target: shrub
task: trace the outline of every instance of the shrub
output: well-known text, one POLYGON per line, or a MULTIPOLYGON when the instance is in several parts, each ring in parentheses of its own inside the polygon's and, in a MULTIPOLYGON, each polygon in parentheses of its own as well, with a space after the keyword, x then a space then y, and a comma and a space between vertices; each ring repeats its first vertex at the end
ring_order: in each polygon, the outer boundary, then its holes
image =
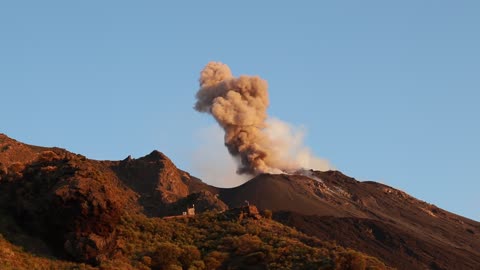
POLYGON ((267 209, 265 209, 262 214, 263 214, 263 217, 269 219, 271 219, 273 214, 272 215, 272 211, 267 209))
POLYGON ((200 260, 196 260, 198 261, 193 261, 191 265, 188 268, 188 270, 205 270, 206 268, 206 266, 204 262, 200 260))
POLYGON ((201 259, 201 254, 197 247, 191 245, 187 245, 182 248, 183 249, 181 255, 180 253, 179 259, 180 263, 186 268, 187 268, 192 265, 194 261, 201 259))
POLYGON ((142 259, 142 263, 148 266, 151 266, 152 262, 152 261, 151 257, 147 256, 143 256, 142 259))
POLYGON ((360 253, 350 250, 348 251, 340 254, 340 255, 336 262, 336 269, 349 270, 365 270, 366 268, 366 260, 364 256, 360 253))
POLYGON ((261 249, 263 243, 259 237, 254 235, 246 234, 236 238, 234 244, 236 249, 235 253, 238 255, 244 255, 258 251, 261 249))
POLYGON ((152 259, 152 267, 162 269, 167 269, 172 265, 179 265, 178 259, 182 252, 182 250, 176 245, 172 243, 168 242, 158 244, 157 249, 153 252, 152 259))
POLYGON ((204 260, 206 269, 213 270, 217 269, 226 261, 228 257, 228 253, 225 253, 216 251, 212 251, 204 257, 204 260))

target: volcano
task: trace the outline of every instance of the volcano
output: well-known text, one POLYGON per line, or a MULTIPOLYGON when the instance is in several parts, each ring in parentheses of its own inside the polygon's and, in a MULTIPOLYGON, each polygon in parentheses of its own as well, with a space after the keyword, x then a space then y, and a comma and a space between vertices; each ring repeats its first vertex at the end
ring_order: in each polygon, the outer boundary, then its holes
POLYGON ((426 202, 417 199, 404 192, 382 184, 370 181, 360 182, 337 171, 309 171, 303 175, 275 175, 263 174, 236 188, 220 190, 221 198, 231 207, 242 204, 242 200, 247 200, 260 208, 273 210, 275 219, 283 223, 320 238, 335 241, 344 246, 351 247, 380 258, 388 264, 399 269, 477 269, 480 265, 480 223, 444 210, 426 202))
MULTIPOLYGON (((172 243, 161 240, 162 252, 158 253, 146 244, 136 249, 123 240, 130 232, 140 236, 149 230, 154 232, 146 243, 159 235, 169 235, 171 241, 197 249, 204 265, 201 269, 276 269, 281 262, 293 269, 348 269, 340 267, 347 261, 361 269, 374 266, 378 269, 480 269, 480 223, 444 210, 386 185, 370 181, 360 182, 337 171, 325 171, 301 170, 293 174, 261 174, 240 186, 233 188, 214 187, 176 167, 166 155, 156 150, 138 159, 129 157, 119 161, 98 161, 58 148, 39 147, 22 143, 0 134, 0 233, 6 242, 5 247, 0 253, 0 264, 24 260, 29 256, 15 257, 17 253, 41 258, 56 258, 64 261, 65 269, 78 262, 87 263, 87 267, 94 269, 113 261, 123 269, 163 269, 161 260, 157 262, 154 258, 164 258, 162 254, 184 254, 174 248, 172 243), (275 255, 278 250, 262 249, 267 240, 261 231, 287 239, 306 246, 299 250, 313 250, 326 258, 300 267, 301 262, 275 255), (245 225, 248 215, 235 216, 229 238, 223 238, 219 232, 231 218, 230 209, 242 209, 246 204, 255 205, 262 213, 273 212, 273 221, 266 215, 260 220, 254 219, 245 225), (185 219, 196 235, 188 237, 165 231, 169 226, 185 226, 169 220, 180 215, 194 204, 199 219, 185 219), (246 247, 219 250, 226 246, 239 244, 239 237, 248 238, 246 247), (212 268, 204 268, 212 264, 211 254, 215 254, 215 260, 224 262, 212 268), (196 241, 198 235, 210 240, 196 241), (259 246, 256 250, 245 251, 253 246, 259 246), (208 219, 208 226, 198 224, 208 219), (250 230, 251 226, 259 226, 257 230, 250 230), (337 244, 319 244, 323 241, 337 244), (318 250, 327 250, 331 253, 322 253, 318 250), (211 232, 205 233, 207 226, 211 232)), ((183 255, 177 255, 178 261, 188 270, 183 255)))

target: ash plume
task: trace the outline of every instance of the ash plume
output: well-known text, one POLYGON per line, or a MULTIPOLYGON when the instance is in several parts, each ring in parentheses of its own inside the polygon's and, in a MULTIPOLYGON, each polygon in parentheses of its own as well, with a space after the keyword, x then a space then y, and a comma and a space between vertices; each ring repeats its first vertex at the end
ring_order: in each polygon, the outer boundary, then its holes
POLYGON ((225 132, 224 142, 230 154, 239 160, 237 174, 248 174, 293 172, 301 168, 308 168, 324 170, 331 168, 327 161, 314 157, 308 148, 303 146, 303 132, 297 130, 288 124, 277 119, 268 119, 267 110, 269 105, 268 90, 268 85, 266 81, 257 76, 248 76, 244 75, 237 77, 233 76, 228 66, 219 62, 209 62, 200 74, 200 88, 196 94, 196 102, 194 107, 197 111, 210 113, 225 132))

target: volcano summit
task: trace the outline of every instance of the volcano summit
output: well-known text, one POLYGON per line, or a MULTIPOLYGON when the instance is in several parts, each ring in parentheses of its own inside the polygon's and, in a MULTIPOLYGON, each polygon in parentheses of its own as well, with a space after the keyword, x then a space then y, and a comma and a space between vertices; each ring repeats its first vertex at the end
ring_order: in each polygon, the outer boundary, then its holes
POLYGON ((0 264, 8 269, 21 269, 44 267, 58 269, 165 269, 172 267, 187 269, 347 269, 365 269, 375 267, 379 269, 476 269, 480 264, 480 223, 448 212, 391 187, 373 182, 360 182, 337 171, 322 172, 309 170, 300 171, 296 174, 260 174, 241 186, 227 189, 214 187, 178 168, 161 152, 156 151, 137 159, 129 157, 120 161, 95 161, 59 148, 47 148, 24 144, 0 134, 0 264), (246 202, 257 207, 265 218, 256 219, 228 209, 242 209, 246 202), (159 218, 179 215, 193 205, 196 209, 196 216, 163 219, 159 218))

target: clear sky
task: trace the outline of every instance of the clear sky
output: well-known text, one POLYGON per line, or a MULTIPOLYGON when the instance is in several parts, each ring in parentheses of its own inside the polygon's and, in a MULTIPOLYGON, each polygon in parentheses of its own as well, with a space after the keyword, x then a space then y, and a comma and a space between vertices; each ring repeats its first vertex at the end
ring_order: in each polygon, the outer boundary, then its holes
POLYGON ((357 179, 378 181, 403 190, 418 198, 480 221, 480 140, 480 1, 374 1, 48 1, 1 1, 0 6, 0 131, 18 140, 32 144, 62 147, 95 159, 122 159, 129 155, 140 157, 155 149, 164 152, 181 168, 195 174, 191 159, 193 150, 199 148, 198 132, 215 124, 210 116, 192 110, 200 71, 209 60, 222 61, 230 66, 234 74, 257 74, 268 80, 271 102, 268 114, 307 129, 306 143, 317 155, 328 159, 340 170, 357 179))

